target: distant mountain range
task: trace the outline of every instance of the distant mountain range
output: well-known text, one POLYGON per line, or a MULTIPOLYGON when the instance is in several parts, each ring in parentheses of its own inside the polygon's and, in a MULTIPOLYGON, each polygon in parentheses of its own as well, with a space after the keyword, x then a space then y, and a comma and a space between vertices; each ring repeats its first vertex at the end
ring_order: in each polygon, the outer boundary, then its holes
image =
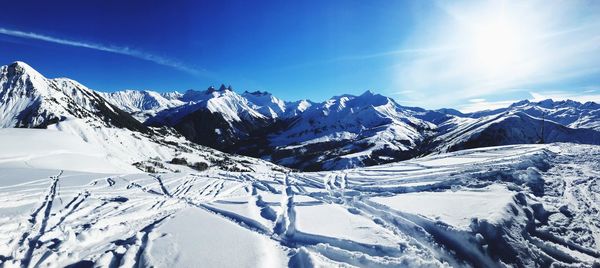
POLYGON ((402 106, 390 98, 368 91, 358 96, 340 95, 320 103, 303 100, 291 102, 284 101, 267 92, 246 92, 239 94, 229 86, 211 87, 204 91, 189 90, 183 93, 173 92, 167 93, 139 90, 128 90, 110 93, 97 92, 69 79, 47 79, 23 62, 0 67, 0 127, 64 128, 72 118, 92 129, 123 129, 151 140, 166 140, 164 133, 177 136, 181 135, 191 142, 227 152, 260 158, 280 165, 303 170, 330 170, 385 163, 426 155, 471 148, 522 143, 555 142, 571 142, 591 144, 600 144, 600 105, 593 102, 558 101, 546 100, 539 102, 521 101, 502 109, 465 113, 450 109, 431 110, 402 106))

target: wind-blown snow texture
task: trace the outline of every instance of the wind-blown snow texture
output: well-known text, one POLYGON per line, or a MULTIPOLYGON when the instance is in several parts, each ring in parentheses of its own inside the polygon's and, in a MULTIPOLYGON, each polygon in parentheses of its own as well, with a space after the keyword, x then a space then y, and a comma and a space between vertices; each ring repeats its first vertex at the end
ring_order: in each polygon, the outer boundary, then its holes
POLYGON ((39 158, 28 168, 29 159, 2 153, 0 167, 0 259, 4 267, 64 266, 72 264, 109 267, 121 266, 194 267, 202 266, 299 267, 313 266, 412 267, 473 266, 480 267, 573 265, 588 267, 599 264, 600 252, 600 172, 600 147, 587 145, 553 144, 507 146, 463 151, 380 166, 340 171, 311 173, 259 172, 229 172, 213 169, 201 172, 183 168, 177 173, 149 174, 128 174, 114 168, 114 174, 90 172, 89 167, 81 163, 68 170, 50 167, 52 163, 63 163, 69 159, 67 152, 55 155, 52 160, 39 158))

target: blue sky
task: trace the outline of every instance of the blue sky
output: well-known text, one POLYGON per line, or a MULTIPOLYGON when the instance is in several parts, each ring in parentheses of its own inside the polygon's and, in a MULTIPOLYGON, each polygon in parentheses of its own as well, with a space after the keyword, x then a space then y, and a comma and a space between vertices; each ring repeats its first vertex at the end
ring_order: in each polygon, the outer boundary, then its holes
POLYGON ((21 0, 3 6, 0 22, 0 62, 6 64, 16 60, 25 61, 48 77, 70 77, 96 90, 149 89, 160 91, 203 89, 210 85, 231 84, 236 90, 267 90, 286 100, 308 99, 319 101, 344 93, 359 94, 368 89, 394 98, 401 104, 429 108, 452 107, 467 111, 501 106, 520 99, 565 98, 600 101, 600 15, 600 1, 244 1, 35 1, 21 0))

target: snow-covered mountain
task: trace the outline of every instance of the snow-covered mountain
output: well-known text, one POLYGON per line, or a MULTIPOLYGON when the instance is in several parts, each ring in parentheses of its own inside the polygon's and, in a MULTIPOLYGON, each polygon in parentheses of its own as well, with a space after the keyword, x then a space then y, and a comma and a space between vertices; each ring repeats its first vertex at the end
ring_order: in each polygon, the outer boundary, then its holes
MULTIPOLYGON (((387 163, 424 155, 477 147, 540 142, 569 142, 600 144, 600 105, 592 102, 558 101, 549 100, 538 102, 521 101, 502 109, 464 114, 452 109, 428 110, 416 107, 401 106, 392 99, 369 91, 357 96, 340 95, 320 103, 303 100, 292 102, 285 101, 267 92, 256 91, 239 94, 230 86, 210 87, 205 91, 188 90, 183 93, 175 92, 161 93, 145 90, 128 90, 110 93, 97 92, 69 79, 47 79, 24 63, 18 62, 1 68, 0 127, 49 127, 78 133, 86 139, 111 142, 110 136, 118 134, 105 132, 99 135, 99 130, 128 131, 154 137, 162 136, 154 128, 171 127, 177 131, 166 131, 171 135, 181 135, 190 141, 226 152, 261 158, 278 164, 303 170, 331 170, 387 163)), ((148 153, 156 150, 150 149, 140 155, 158 157, 162 153, 148 153)), ((121 139, 131 136, 123 133, 121 139)), ((129 152, 120 155, 127 156, 129 152)))
POLYGON ((12 64, 0 67, 0 127, 4 128, 9 127, 45 128, 49 125, 71 118, 85 119, 90 125, 99 126, 125 128, 134 131, 147 132, 148 128, 114 105, 107 101, 98 93, 89 89, 75 81, 66 78, 48 79, 23 62, 16 62, 12 64))
MULTIPOLYGON (((64 78, 48 79, 23 62, 16 62, 12 64, 0 67, 0 128, 43 128, 49 131, 60 131, 103 149, 97 153, 104 153, 111 161, 130 166, 135 163, 138 168, 154 170, 168 168, 160 161, 171 161, 176 158, 180 162, 185 159, 186 164, 207 167, 218 165, 231 167, 232 169, 253 170, 265 167, 272 168, 276 166, 266 162, 244 157, 234 156, 190 142, 174 130, 165 127, 153 128, 146 126, 118 107, 105 99, 102 94, 88 88, 73 80, 64 78)), ((159 107, 163 105, 173 105, 178 98, 172 94, 168 95, 171 102, 149 102, 144 100, 158 95, 151 93, 147 94, 130 90, 128 94, 110 94, 114 97, 119 96, 123 104, 132 104, 127 110, 133 112, 142 110, 134 107, 159 107)))
POLYGON ((542 118, 533 116, 518 109, 508 110, 499 114, 484 116, 477 118, 467 118, 455 117, 446 121, 438 126, 439 135, 435 137, 432 143, 436 145, 435 151, 440 152, 456 151, 458 150, 502 145, 519 144, 547 143, 556 142, 573 142, 587 144, 600 144, 600 132, 593 129, 581 128, 573 128, 542 118))
POLYGON ((263 109, 235 92, 229 87, 222 86, 218 89, 211 87, 204 91, 188 90, 181 98, 186 104, 158 112, 155 116, 148 119, 145 123, 151 126, 170 126, 176 129, 191 141, 222 150, 234 152, 231 148, 235 147, 239 141, 250 137, 252 132, 260 128, 269 126, 278 118, 276 114, 268 113, 263 109))
MULTIPOLYGON (((149 126, 172 126, 189 139, 195 142, 225 151, 264 158, 279 164, 305 170, 336 169, 390 162, 413 157, 420 154, 420 146, 435 127, 433 123, 427 122, 424 118, 433 119, 430 112, 422 109, 402 107, 391 99, 368 91, 359 96, 345 95, 335 97, 322 103, 314 103, 309 101, 285 102, 267 92, 245 92, 239 95, 229 87, 222 86, 218 89, 210 88, 205 91, 188 91, 179 99, 187 103, 177 107, 162 110, 145 122, 149 126)), ((436 120, 447 115, 440 113, 436 113, 436 120)))
POLYGON ((545 100, 538 102, 532 102, 525 100, 513 104, 508 107, 494 110, 489 110, 465 114, 446 109, 438 111, 447 115, 448 119, 440 121, 436 128, 438 133, 431 143, 433 152, 446 152, 464 149, 513 144, 564 142, 573 142, 587 144, 600 144, 600 105, 593 102, 582 103, 570 100, 562 101, 545 100))
POLYGON ((337 96, 317 105, 313 105, 293 121, 287 128, 268 137, 273 150, 271 160, 284 165, 311 170, 348 168, 358 166, 370 165, 411 158, 419 154, 419 148, 435 125, 412 116, 412 111, 399 105, 392 99, 368 91, 358 96, 348 95, 337 96))
POLYGON ((159 93, 154 91, 144 90, 126 90, 109 93, 100 92, 100 94, 111 103, 119 107, 132 115, 137 119, 142 122, 148 118, 154 116, 156 113, 166 109, 183 105, 185 103, 181 100, 182 94, 177 92, 159 93))
POLYGON ((600 104, 592 102, 581 103, 573 100, 554 101, 549 99, 537 102, 532 102, 525 100, 514 103, 506 108, 477 112, 463 115, 465 117, 478 118, 486 116, 519 111, 534 117, 540 118, 573 128, 590 128, 600 131, 600 104))
POLYGON ((245 92, 239 95, 229 87, 222 86, 218 89, 211 87, 204 91, 191 90, 177 96, 177 100, 185 104, 170 108, 162 108, 146 121, 146 125, 159 126, 165 125, 172 126, 189 139, 197 143, 229 152, 263 158, 278 164, 305 170, 338 169, 391 162, 428 154, 452 151, 460 149, 512 144, 561 141, 594 144, 599 144, 598 131, 600 105, 591 102, 583 104, 572 101, 554 102, 550 100, 539 102, 522 101, 503 109, 465 114, 453 109, 428 110, 416 107, 407 107, 399 105, 392 99, 368 91, 358 96, 348 95, 337 96, 319 104, 308 101, 286 102, 267 92, 245 92), (542 137, 541 131, 542 125, 545 130, 542 137))
POLYGON ((267 92, 256 91, 252 92, 245 91, 241 96, 245 98, 251 103, 253 108, 265 116, 273 119, 277 118, 282 119, 297 117, 316 103, 307 100, 303 100, 292 102, 287 102, 280 99, 267 92))

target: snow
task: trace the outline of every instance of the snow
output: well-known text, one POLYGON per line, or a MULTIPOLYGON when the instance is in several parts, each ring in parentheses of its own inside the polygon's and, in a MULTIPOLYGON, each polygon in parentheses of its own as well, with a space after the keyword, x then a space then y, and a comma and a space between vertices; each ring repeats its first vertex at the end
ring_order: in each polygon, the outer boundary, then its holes
POLYGON ((389 157, 385 155, 379 158, 373 156, 373 152, 378 151, 399 153, 404 152, 410 153, 425 137, 418 129, 427 129, 433 127, 431 124, 405 113, 405 108, 388 98, 368 91, 359 96, 347 95, 334 97, 322 103, 309 106, 289 127, 282 131, 270 136, 271 145, 280 153, 275 155, 293 155, 292 157, 270 158, 277 163, 300 168, 317 164, 323 169, 341 169, 364 165, 369 160, 381 162, 389 161, 389 157))
MULTIPOLYGON (((253 120, 277 117, 277 113, 273 114, 264 111, 271 111, 271 106, 277 107, 277 103, 271 103, 260 99, 253 99, 259 101, 261 105, 253 103, 243 96, 236 93, 229 89, 224 89, 216 90, 212 87, 205 91, 199 91, 189 90, 183 95, 177 96, 177 98, 148 106, 132 105, 122 100, 129 95, 135 95, 140 93, 135 91, 131 92, 125 91, 114 93, 125 96, 121 98, 112 97, 107 99, 114 104, 126 110, 137 109, 138 113, 147 114, 152 115, 149 122, 165 122, 171 125, 175 125, 183 118, 187 115, 201 109, 222 115, 227 122, 240 122, 243 120, 253 120)), ((280 100, 274 99, 275 102, 280 100)))
POLYGON ((127 163, 121 161, 111 156, 99 146, 84 142, 78 137, 69 134, 38 129, 0 129, 0 148, 2 148, 0 159, 0 168, 23 168, 46 169, 57 169, 83 171, 99 173, 113 173, 136 172, 137 170, 127 163))
POLYGON ((194 267, 201 263, 204 267, 282 267, 286 265, 287 259, 285 250, 267 237, 252 232, 248 232, 234 223, 208 212, 192 208, 187 208, 180 211, 164 224, 158 228, 156 232, 168 234, 157 238, 153 242, 152 248, 149 254, 153 259, 152 263, 157 266, 164 267, 194 267))
POLYGON ((370 200, 386 205, 393 209, 405 212, 421 215, 444 222, 453 226, 463 229, 468 229, 472 218, 484 219, 490 222, 497 223, 498 220, 503 218, 504 214, 512 200, 513 194, 504 187, 495 185, 489 187, 473 190, 474 189, 437 192, 428 192, 410 193, 388 197, 376 197, 370 200))
POLYGON ((157 92, 149 90, 125 90, 109 93, 100 93, 104 98, 121 109, 134 115, 139 120, 143 122, 150 117, 163 110, 183 105, 186 103, 179 99, 182 95, 176 92, 165 93, 161 94, 157 92))
MULTIPOLYGON (((546 141, 570 141, 599 143, 597 132, 591 129, 572 129, 565 125, 595 128, 598 104, 567 101, 519 102, 506 109, 466 115, 449 110, 432 111, 401 106, 389 98, 368 91, 359 96, 341 95, 319 104, 307 101, 285 102, 265 92, 238 94, 226 86, 182 94, 132 90, 102 95, 70 79, 47 79, 23 62, 0 67, 0 219, 0 267, 56 267, 73 266, 116 267, 212 266, 249 267, 477 267, 598 266, 600 257, 600 146, 565 143, 502 146, 463 150, 472 146, 532 142, 539 138, 537 130, 544 126, 546 141), (273 161, 308 167, 317 163, 326 169, 347 169, 323 172, 297 172, 258 159, 228 154, 192 143, 169 128, 148 128, 119 110, 118 106, 140 119, 159 115, 176 121, 200 108, 220 114, 235 129, 244 124, 289 119, 290 126, 277 135, 267 137, 284 156, 273 161), (433 146, 432 155, 389 164, 355 168, 366 163, 382 163, 415 156, 413 150, 424 144, 433 146), (14 129, 5 127, 41 127, 47 129, 14 129), (387 149, 392 155, 377 155, 387 149)), ((219 128, 221 135, 232 129, 219 128)))
POLYGON ((344 207, 321 204, 323 205, 301 206, 296 206, 296 213, 297 218, 296 225, 297 230, 301 232, 324 236, 334 237, 340 239, 348 239, 353 241, 375 245, 394 246, 398 241, 391 239, 393 236, 391 232, 379 226, 370 219, 363 216, 355 215, 344 207))
MULTIPOLYGON (((99 159, 81 158, 75 166, 79 171, 66 170, 60 164, 71 159, 52 162, 50 166, 9 166, 22 161, 22 155, 36 155, 36 151, 52 147, 38 145, 17 154, 12 150, 0 151, 0 157, 8 166, 0 166, 0 240, 0 258, 5 267, 22 266, 63 266, 88 262, 100 266, 195 266, 274 267, 306 265, 315 266, 365 266, 372 267, 395 266, 424 267, 521 265, 533 266, 542 264, 592 266, 599 256, 600 227, 596 221, 600 194, 598 185, 600 146, 565 144, 539 145, 517 145, 467 150, 378 166, 330 172, 283 172, 265 168, 251 172, 231 172, 215 169, 199 172, 191 169, 161 174, 138 173, 100 174, 88 168, 99 159), (503 255, 500 247, 515 253, 511 256, 503 255), (548 187, 539 188, 540 181, 548 187)), ((64 132, 47 130, 7 130, 2 131, 2 141, 14 136, 35 137, 37 133, 54 132, 47 139, 68 143, 58 145, 70 148, 64 132)), ((86 153, 85 146, 71 149, 76 153, 86 153)), ((70 136, 68 141, 78 141, 70 136)))

